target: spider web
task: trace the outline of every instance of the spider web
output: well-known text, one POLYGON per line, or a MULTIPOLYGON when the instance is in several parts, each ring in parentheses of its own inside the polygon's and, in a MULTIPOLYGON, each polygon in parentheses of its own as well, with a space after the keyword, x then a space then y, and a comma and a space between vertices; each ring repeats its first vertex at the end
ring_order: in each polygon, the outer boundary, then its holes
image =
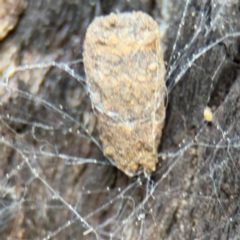
POLYGON ((240 134, 239 115, 240 78, 238 74, 239 62, 240 11, 238 1, 127 1, 120 0, 114 3, 110 1, 83 1, 29 2, 17 27, 2 43, 0 53, 2 61, 0 84, 1 101, 0 106, 1 133, 0 138, 1 159, 0 180, 0 233, 3 239, 212 239, 238 239, 239 233, 239 154, 240 134), (167 68, 166 83, 168 94, 166 98, 167 114, 159 152, 159 163, 155 172, 146 177, 141 174, 130 178, 113 166, 115 164, 104 157, 97 129, 97 119, 92 111, 84 78, 83 64, 81 60, 82 45, 86 28, 94 17, 114 11, 124 12, 128 10, 142 10, 150 13, 157 20, 162 31, 167 68), (212 122, 204 122, 203 111, 206 106, 210 107, 213 113, 212 122))

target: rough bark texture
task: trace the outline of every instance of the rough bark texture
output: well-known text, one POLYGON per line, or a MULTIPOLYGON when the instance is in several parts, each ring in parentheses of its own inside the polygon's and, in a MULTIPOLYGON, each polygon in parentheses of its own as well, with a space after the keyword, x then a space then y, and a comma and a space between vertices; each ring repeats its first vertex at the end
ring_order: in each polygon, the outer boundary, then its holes
MULTIPOLYGON (((239 162, 240 131, 239 127, 240 105, 240 80, 239 73, 240 53, 239 49, 240 15, 238 1, 192 1, 187 4, 186 15, 184 12, 185 2, 172 0, 163 13, 164 5, 162 1, 88 0, 78 1, 51 0, 29 1, 11 1, 11 9, 16 9, 14 24, 6 29, 0 42, 0 95, 1 99, 0 112, 0 152, 0 231, 1 239, 82 239, 238 239, 240 233, 239 190, 240 183, 239 162), (166 100, 166 119, 159 150, 159 162, 154 173, 147 178, 141 175, 135 178, 130 178, 116 168, 103 156, 103 151, 99 143, 99 134, 97 128, 97 119, 93 113, 85 82, 79 82, 62 69, 69 70, 65 65, 61 65, 62 71, 51 61, 66 62, 81 58, 86 29, 96 16, 108 14, 117 10, 120 12, 138 10, 149 13, 159 23, 165 19, 169 27, 163 39, 163 44, 166 48, 164 56, 167 66, 167 70, 165 79, 169 93, 166 100), (212 123, 204 123, 203 112, 208 105, 214 113, 212 123), (33 68, 28 64, 41 63, 33 68)), ((84 68, 82 62, 68 65, 84 78, 84 68)), ((0 0, 0 8, 4 12, 4 3, 0 0)))

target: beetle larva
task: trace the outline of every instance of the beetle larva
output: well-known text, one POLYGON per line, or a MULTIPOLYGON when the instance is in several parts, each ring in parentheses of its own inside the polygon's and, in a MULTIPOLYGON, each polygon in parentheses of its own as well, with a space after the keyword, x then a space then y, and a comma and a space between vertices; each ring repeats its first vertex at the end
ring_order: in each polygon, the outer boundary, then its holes
POLYGON ((103 147, 105 156, 112 158, 120 169, 127 173, 135 173, 141 166, 148 172, 155 171, 157 160, 157 148, 161 138, 165 115, 164 97, 166 90, 164 79, 165 69, 163 58, 163 54, 160 45, 160 35, 157 23, 151 17, 144 13, 140 12, 132 12, 134 13, 111 14, 105 17, 97 17, 87 29, 83 55, 85 68, 86 78, 93 109, 99 120, 100 132, 100 137, 103 147))

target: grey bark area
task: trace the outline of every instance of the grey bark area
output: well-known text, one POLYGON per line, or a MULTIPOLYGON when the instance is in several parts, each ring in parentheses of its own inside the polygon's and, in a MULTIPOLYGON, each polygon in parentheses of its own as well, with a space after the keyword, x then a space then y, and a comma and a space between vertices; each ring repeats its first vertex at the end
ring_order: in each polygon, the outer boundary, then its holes
POLYGON ((12 1, 0 1, 0 26, 7 22, 7 27, 1 28, 0 53, 0 132, 0 233, 1 239, 166 239, 238 239, 240 233, 239 190, 240 183, 239 162, 240 130, 240 78, 239 74, 240 54, 240 14, 238 1, 183 1, 172 0, 166 5, 165 1, 86 0, 80 1, 69 0, 12 1), (116 168, 104 156, 99 138, 97 117, 93 113, 85 82, 84 67, 82 61, 74 61, 82 58, 82 48, 87 27, 96 16, 106 15, 112 12, 122 12, 139 10, 150 14, 160 24, 169 26, 162 39, 167 70, 165 80, 168 92, 166 99, 166 118, 160 145, 158 150, 159 157, 156 171, 146 177, 143 174, 130 178, 116 168), (211 108, 210 121, 204 121, 203 111, 207 106, 211 108))

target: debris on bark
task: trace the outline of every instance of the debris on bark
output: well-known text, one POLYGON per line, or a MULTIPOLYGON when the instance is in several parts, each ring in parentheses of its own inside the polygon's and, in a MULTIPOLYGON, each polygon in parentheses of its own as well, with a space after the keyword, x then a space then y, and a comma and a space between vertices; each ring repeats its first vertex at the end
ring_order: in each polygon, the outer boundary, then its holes
POLYGON ((158 25, 151 17, 144 13, 140 12, 131 12, 133 13, 113 14, 113 13, 106 17, 97 17, 87 30, 84 48, 84 63, 92 106, 99 119, 100 129, 100 136, 103 146, 105 155, 113 159, 118 167, 125 172, 130 174, 135 172, 141 167, 148 172, 155 171, 157 160, 157 148, 159 144, 165 117, 165 113, 164 98, 166 89, 164 80, 165 68, 163 60, 163 54, 160 45, 160 36, 158 25))

